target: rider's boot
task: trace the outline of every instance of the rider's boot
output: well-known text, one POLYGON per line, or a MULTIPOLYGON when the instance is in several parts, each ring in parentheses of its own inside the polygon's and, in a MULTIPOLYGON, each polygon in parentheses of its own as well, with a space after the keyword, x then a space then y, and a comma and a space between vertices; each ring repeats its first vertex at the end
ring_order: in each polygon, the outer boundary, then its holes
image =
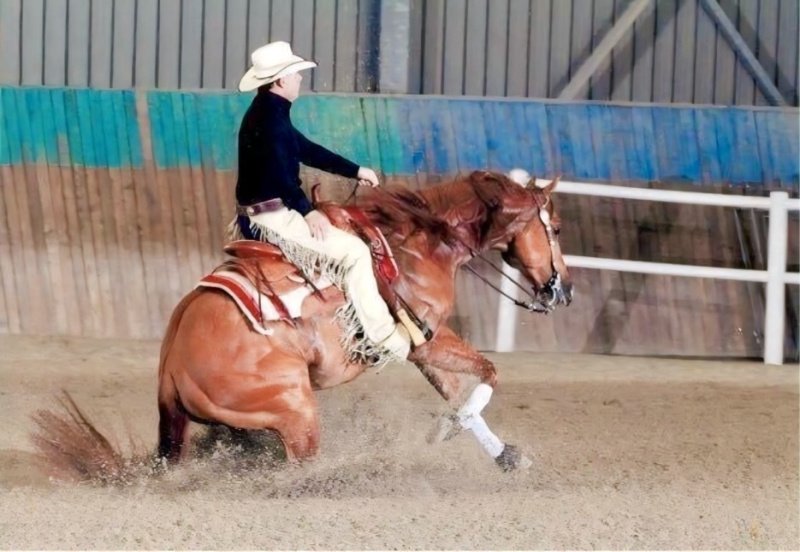
POLYGON ((395 355, 400 358, 405 359, 408 357, 411 347, 411 339, 408 331, 402 323, 397 323, 394 330, 381 343, 381 345, 389 350, 395 355))

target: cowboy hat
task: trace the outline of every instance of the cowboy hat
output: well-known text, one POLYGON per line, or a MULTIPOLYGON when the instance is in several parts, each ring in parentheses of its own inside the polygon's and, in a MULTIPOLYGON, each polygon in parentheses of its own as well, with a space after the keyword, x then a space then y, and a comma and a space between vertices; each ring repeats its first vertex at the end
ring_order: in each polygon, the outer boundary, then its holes
POLYGON ((291 74, 304 69, 312 68, 317 66, 315 62, 306 60, 293 54, 289 43, 282 41, 277 41, 265 45, 255 50, 251 55, 252 66, 241 79, 239 85, 239 90, 243 92, 251 91, 291 74))

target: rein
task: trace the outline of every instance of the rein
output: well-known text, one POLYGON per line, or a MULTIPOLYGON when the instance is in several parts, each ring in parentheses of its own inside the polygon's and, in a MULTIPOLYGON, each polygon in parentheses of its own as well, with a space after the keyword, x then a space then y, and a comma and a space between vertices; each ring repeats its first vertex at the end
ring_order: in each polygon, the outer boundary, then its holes
POLYGON ((350 194, 347 198, 342 204, 345 205, 351 202, 355 197, 359 187, 360 187, 360 184, 356 181, 350 194))
MULTIPOLYGON (((512 301, 514 305, 525 309, 530 312, 548 313, 550 309, 544 304, 533 296, 530 291, 479 252, 471 247, 456 235, 452 235, 470 252, 473 258, 477 258, 487 264, 504 278, 510 281, 527 295, 530 301, 522 301, 510 295, 494 284, 468 264, 464 264, 460 267, 470 272, 483 282, 502 296, 512 301)), ((540 217, 545 226, 548 239, 552 249, 554 237, 546 208, 549 201, 549 197, 542 201, 539 195, 534 194, 540 217)), ((356 181, 350 194, 344 202, 346 204, 353 200, 360 186, 356 181)), ((473 186, 473 190, 480 201, 488 205, 481 197, 479 191, 473 186)), ((557 277, 555 271, 548 284, 554 283, 557 277)), ((402 301, 408 310, 408 306, 402 301)))
POLYGON ((512 301, 515 306, 524 308, 530 312, 537 312, 548 313, 547 307, 537 300, 533 296, 530 292, 513 278, 504 272, 503 270, 487 259, 481 253, 475 253, 474 258, 480 259, 511 282, 517 287, 525 292, 533 301, 527 302, 519 300, 510 295, 505 292, 479 273, 472 267, 466 264, 461 267, 470 272, 490 287, 496 291, 502 296, 512 301))

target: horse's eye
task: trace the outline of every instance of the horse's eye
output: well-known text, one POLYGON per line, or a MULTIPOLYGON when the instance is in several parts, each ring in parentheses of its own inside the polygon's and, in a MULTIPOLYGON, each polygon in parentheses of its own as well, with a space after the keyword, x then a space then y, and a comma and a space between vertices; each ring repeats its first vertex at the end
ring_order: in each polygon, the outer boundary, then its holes
POLYGON ((560 235, 561 229, 557 227, 553 229, 556 236, 560 235))

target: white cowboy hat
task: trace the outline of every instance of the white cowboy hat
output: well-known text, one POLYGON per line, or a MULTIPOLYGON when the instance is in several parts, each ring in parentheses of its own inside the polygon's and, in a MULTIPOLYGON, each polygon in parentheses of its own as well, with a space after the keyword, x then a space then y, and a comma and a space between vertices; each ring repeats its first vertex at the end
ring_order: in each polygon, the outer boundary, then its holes
POLYGON ((315 62, 306 60, 293 54, 289 43, 282 41, 277 41, 265 45, 255 50, 251 55, 252 66, 241 79, 239 85, 239 90, 243 92, 255 90, 261 86, 275 81, 285 76, 299 71, 318 66, 315 62))

